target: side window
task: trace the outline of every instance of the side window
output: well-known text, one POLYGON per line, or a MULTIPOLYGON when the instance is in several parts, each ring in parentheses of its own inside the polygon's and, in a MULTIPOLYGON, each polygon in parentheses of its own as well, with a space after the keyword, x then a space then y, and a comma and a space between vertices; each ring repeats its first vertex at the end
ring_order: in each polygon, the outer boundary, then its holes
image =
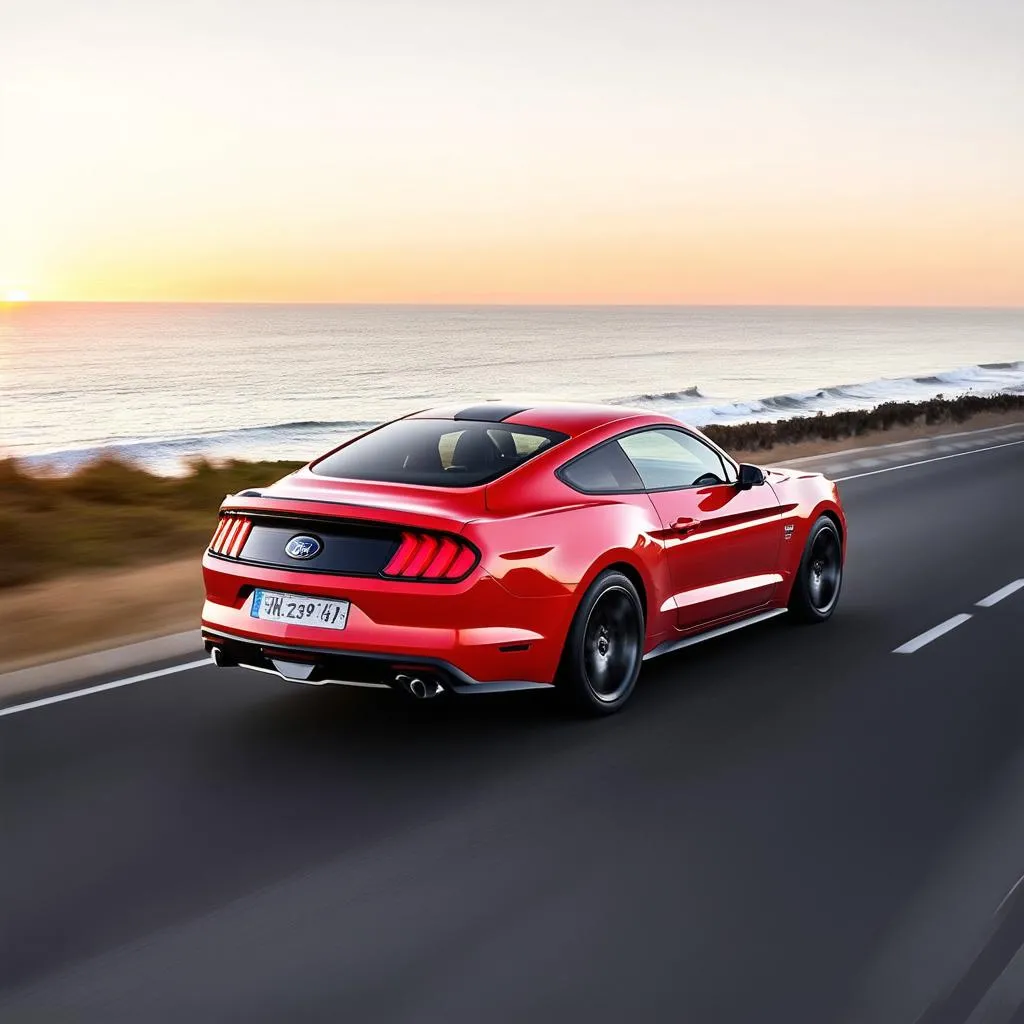
POLYGON ((626 456, 618 441, 611 441, 599 445, 559 470, 558 474, 563 481, 575 489, 585 493, 608 493, 643 490, 643 483, 632 463, 626 456))
POLYGON ((690 434, 669 428, 661 428, 630 434, 620 439, 620 444, 639 474, 647 490, 675 489, 728 483, 734 480, 733 470, 713 449, 690 434))

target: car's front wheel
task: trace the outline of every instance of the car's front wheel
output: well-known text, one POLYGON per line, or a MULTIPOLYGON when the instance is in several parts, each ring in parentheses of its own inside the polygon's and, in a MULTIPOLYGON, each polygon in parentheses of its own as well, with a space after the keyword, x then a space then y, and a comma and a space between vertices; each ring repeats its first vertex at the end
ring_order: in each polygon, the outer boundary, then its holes
POLYGON ((645 630, 642 603, 634 585, 628 577, 616 571, 605 571, 595 580, 586 591, 570 627, 558 680, 559 689, 575 709, 593 715, 608 714, 620 709, 632 692, 641 668, 645 630))
POLYGON ((819 622, 827 620, 832 614, 838 601, 843 571, 842 544, 837 526, 831 518, 823 515, 812 525, 791 594, 789 609, 799 620, 806 622, 819 622))

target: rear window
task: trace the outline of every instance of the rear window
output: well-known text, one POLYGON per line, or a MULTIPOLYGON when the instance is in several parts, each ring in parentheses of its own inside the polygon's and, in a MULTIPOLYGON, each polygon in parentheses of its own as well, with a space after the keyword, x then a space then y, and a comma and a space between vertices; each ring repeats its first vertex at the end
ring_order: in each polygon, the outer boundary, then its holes
POLYGON ((326 477, 449 487, 468 487, 492 481, 565 439, 566 434, 512 424, 460 420, 406 419, 392 422, 351 442, 310 466, 313 472, 326 477))

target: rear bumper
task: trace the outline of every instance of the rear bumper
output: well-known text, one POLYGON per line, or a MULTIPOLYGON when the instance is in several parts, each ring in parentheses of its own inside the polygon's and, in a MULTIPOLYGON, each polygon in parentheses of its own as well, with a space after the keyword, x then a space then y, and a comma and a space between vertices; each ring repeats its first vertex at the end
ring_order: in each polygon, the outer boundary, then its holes
POLYGON ((458 584, 436 584, 294 572, 235 563, 207 556, 203 564, 207 596, 201 622, 208 650, 216 644, 236 663, 275 671, 266 651, 291 652, 316 663, 314 682, 338 679, 390 683, 399 667, 429 669, 448 689, 519 689, 553 683, 573 610, 571 597, 522 598, 514 596, 481 569, 458 584), (283 592, 350 600, 349 618, 343 630, 259 620, 250 615, 252 592, 257 587, 283 592))
POLYGON ((529 689, 550 689, 551 683, 512 679, 483 681, 471 677, 451 663, 439 658, 409 658, 393 653, 352 652, 296 645, 272 644, 240 637, 204 627, 202 633, 207 653, 217 650, 219 667, 242 667, 273 673, 284 679, 315 685, 338 683, 399 688, 397 677, 414 675, 436 681, 445 689, 459 694, 505 692, 529 689), (283 665, 308 666, 307 671, 296 674, 283 665))

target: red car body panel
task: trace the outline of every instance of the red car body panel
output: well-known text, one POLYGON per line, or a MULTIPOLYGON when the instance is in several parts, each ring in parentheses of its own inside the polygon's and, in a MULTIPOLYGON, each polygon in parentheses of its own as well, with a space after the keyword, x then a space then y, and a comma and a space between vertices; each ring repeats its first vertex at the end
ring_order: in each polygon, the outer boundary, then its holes
MULTIPOLYGON (((819 474, 768 469, 765 484, 742 490, 732 483, 667 491, 585 495, 562 481, 555 471, 599 443, 645 427, 683 428, 720 452, 703 434, 666 417, 612 407, 569 405, 533 407, 510 416, 503 422, 560 431, 570 436, 490 483, 469 487, 433 487, 329 478, 306 467, 268 487, 226 498, 220 511, 289 522, 299 534, 307 522, 339 522, 411 529, 456 536, 479 552, 479 561, 464 580, 433 582, 314 572, 303 566, 259 565, 207 551, 202 562, 207 596, 201 620, 208 648, 239 640, 267 656, 283 650, 311 660, 327 653, 370 658, 384 680, 404 665, 433 667, 456 689, 488 688, 484 684, 550 684, 555 680, 573 615, 587 586, 605 569, 618 566, 634 578, 646 610, 646 653, 711 627, 774 608, 785 608, 811 525, 823 513, 835 518, 845 545, 846 521, 835 485, 819 474), (247 608, 253 588, 350 600, 349 618, 343 630, 254 619, 247 608)), ((459 409, 420 412, 414 416, 449 420, 459 409)))

